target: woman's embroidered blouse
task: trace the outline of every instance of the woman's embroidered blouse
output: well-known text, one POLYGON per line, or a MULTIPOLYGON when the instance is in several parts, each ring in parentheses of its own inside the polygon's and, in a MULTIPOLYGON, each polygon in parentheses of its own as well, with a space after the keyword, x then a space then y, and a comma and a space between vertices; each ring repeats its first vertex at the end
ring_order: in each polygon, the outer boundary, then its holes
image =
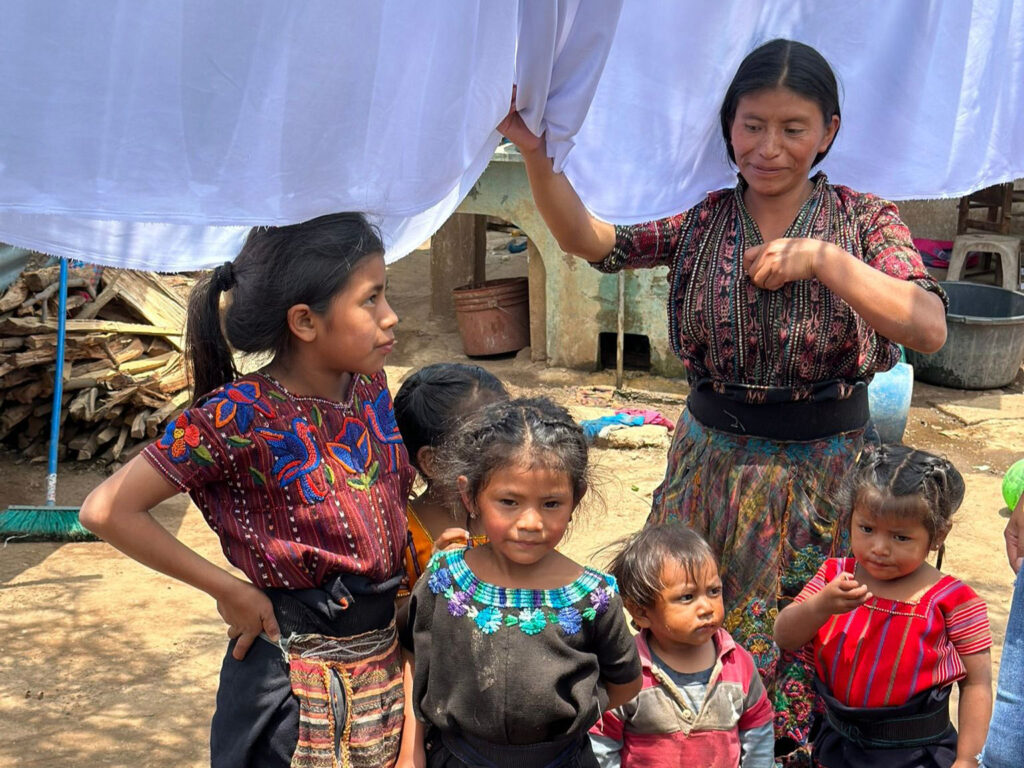
MULTIPOLYGON (((758 289, 743 270, 743 251, 764 242, 742 199, 745 186, 742 178, 735 188, 715 191, 693 209, 669 218, 631 226, 616 226, 616 243, 611 253, 595 267, 604 272, 665 265, 669 267, 668 331, 673 351, 684 361, 691 386, 709 386, 721 394, 751 403, 787 400, 840 399, 850 396, 855 382, 892 367, 899 359, 899 346, 876 333, 851 307, 815 279, 791 282, 776 291, 758 289)), ((948 302, 940 286, 927 272, 906 226, 891 202, 841 186, 830 185, 822 172, 813 177, 813 192, 784 236, 813 238, 833 243, 892 277, 914 282, 948 302)))

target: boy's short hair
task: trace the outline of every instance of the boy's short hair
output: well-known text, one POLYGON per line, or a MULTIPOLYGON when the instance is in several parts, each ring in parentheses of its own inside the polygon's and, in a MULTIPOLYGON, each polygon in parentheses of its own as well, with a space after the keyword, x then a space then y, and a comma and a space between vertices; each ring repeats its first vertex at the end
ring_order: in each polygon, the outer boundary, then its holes
POLYGON ((663 524, 648 526, 624 540, 619 551, 609 566, 609 572, 617 579, 620 594, 625 602, 641 607, 650 607, 654 605, 660 591, 666 586, 662 583, 661 574, 664 563, 669 560, 676 562, 688 575, 695 576, 709 560, 717 566, 717 560, 707 542, 699 534, 677 521, 663 524))

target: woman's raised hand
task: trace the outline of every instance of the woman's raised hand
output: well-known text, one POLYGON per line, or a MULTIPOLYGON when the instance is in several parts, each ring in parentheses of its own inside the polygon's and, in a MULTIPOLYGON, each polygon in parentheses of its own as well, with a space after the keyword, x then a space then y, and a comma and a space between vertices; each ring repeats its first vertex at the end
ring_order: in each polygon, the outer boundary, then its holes
POLYGON ((543 146, 543 139, 533 134, 526 125, 516 108, 516 87, 513 86, 510 108, 506 116, 498 125, 496 129, 519 149, 523 153, 534 151, 543 146))
POLYGON ((829 248, 833 247, 830 243, 812 238, 780 238, 746 249, 743 255, 744 269, 749 278, 757 287, 767 290, 777 290, 787 283, 792 281, 816 278, 818 261, 826 255, 829 248))

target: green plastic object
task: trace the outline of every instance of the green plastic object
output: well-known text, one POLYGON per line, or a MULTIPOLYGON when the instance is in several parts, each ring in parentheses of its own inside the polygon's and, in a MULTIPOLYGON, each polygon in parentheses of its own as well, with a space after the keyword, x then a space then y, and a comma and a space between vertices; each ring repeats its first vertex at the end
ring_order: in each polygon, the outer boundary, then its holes
POLYGON ((1014 463, 1007 471, 1004 476, 1002 483, 1002 495, 1007 506, 1010 510, 1014 510, 1024 490, 1024 458, 1014 463))

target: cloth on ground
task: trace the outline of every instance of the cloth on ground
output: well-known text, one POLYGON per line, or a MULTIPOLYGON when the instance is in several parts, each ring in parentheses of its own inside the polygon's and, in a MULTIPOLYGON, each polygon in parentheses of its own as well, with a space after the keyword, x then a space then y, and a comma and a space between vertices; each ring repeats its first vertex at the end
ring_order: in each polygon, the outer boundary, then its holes
POLYGON ((593 442, 596 438, 604 435, 611 431, 631 426, 638 426, 643 424, 644 420, 642 416, 617 413, 616 414, 599 417, 595 419, 583 420, 580 424, 589 443, 593 442))

